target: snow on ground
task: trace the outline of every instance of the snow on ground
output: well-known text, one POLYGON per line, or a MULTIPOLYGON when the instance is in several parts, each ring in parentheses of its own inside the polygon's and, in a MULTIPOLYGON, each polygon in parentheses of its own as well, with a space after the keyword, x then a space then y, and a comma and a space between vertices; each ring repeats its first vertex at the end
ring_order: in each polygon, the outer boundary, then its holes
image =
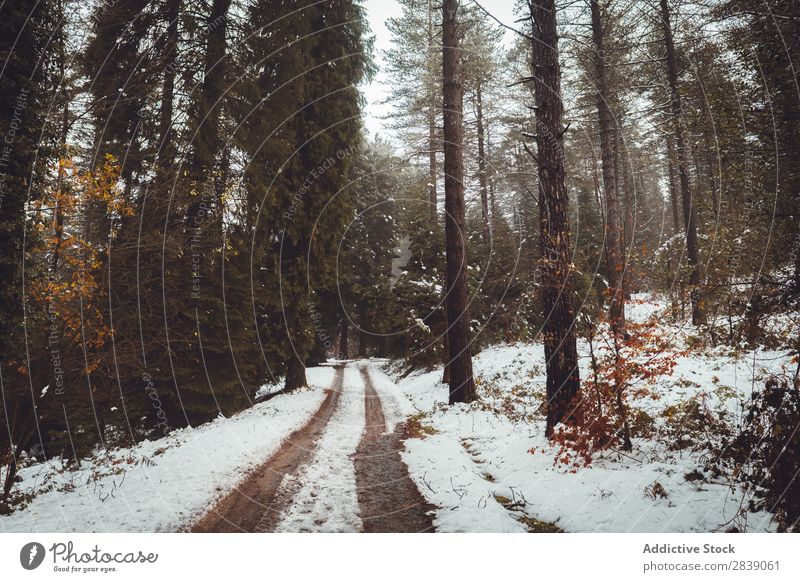
POLYGON ((21 490, 36 494, 26 509, 0 517, 0 532, 135 532, 174 531, 188 526, 251 470, 266 460, 294 430, 303 425, 319 407, 334 376, 334 368, 320 367, 306 370, 310 388, 279 395, 230 418, 221 418, 196 428, 179 430, 162 439, 145 441, 130 449, 120 449, 103 453, 83 462, 81 469, 61 472, 59 462, 40 463, 20 470, 21 490))
MULTIPOLYGON (((395 378, 388 360, 367 360, 350 363, 344 370, 343 393, 308 465, 281 487, 293 499, 277 527, 278 531, 361 531, 353 457, 364 431, 364 383, 359 367, 370 366, 372 383, 380 398, 389 432, 406 417, 411 417, 403 459, 421 493, 437 508, 434 527, 445 532, 480 531, 517 532, 559 529, 575 532, 719 531, 733 525, 753 532, 774 530, 768 513, 747 514, 746 523, 740 517, 744 494, 718 479, 686 479, 703 467, 701 453, 668 446, 675 442, 637 439, 631 456, 607 452, 573 474, 553 463, 557 453, 545 439, 541 411, 545 388, 545 366, 540 343, 491 346, 473 358, 480 403, 447 406, 447 386, 441 384, 441 369, 395 378)), ((22 468, 20 490, 34 495, 27 508, 0 518, 0 531, 173 531, 188 527, 251 470, 272 455, 292 432, 304 424, 319 407, 334 377, 333 366, 308 369, 310 388, 276 396, 233 417, 174 432, 165 438, 95 455, 77 470, 63 471, 55 461, 22 468)), ((735 421, 741 416, 742 406, 767 374, 785 371, 791 360, 785 351, 734 351, 729 348, 704 348, 679 357, 673 374, 651 380, 650 395, 631 404, 661 423, 666 408, 695 401, 716 415, 725 410, 735 421)), ((692 344, 692 327, 673 323, 664 314, 664 304, 640 295, 630 304, 629 321, 643 322, 652 317, 659 319, 658 333, 678 349, 692 344)), ((579 340, 581 377, 589 377, 588 343, 579 340)), ((275 385, 262 388, 263 395, 275 393, 275 385)))
POLYGON ((290 491, 296 490, 292 501, 276 528, 275 532, 349 532, 362 530, 362 523, 360 518, 354 465, 351 456, 355 453, 365 428, 364 381, 357 367, 349 366, 344 369, 343 387, 339 402, 318 443, 312 461, 294 478, 286 479, 282 485, 290 491))
MULTIPOLYGON (((686 480, 685 476, 701 466, 700 453, 670 450, 662 443, 637 440, 634 458, 611 453, 574 473, 553 465, 556 452, 544 437, 544 422, 537 410, 544 398, 545 382, 543 349, 539 343, 492 346, 474 357, 474 368, 482 399, 480 404, 447 406, 447 386, 440 383, 442 370, 413 373, 397 380, 394 389, 406 413, 425 412, 423 438, 408 439, 403 457, 421 493, 438 508, 435 523, 436 531, 526 531, 543 525, 530 518, 573 532, 665 532, 726 530, 741 508, 744 493, 725 484, 686 480)), ((741 405, 766 374, 781 371, 790 361, 786 352, 760 350, 732 355, 720 349, 680 358, 672 376, 657 379, 650 388, 656 397, 636 404, 655 416, 670 405, 696 398, 710 408, 721 406, 741 416, 741 405)), ((664 305, 641 297, 628 314, 634 322, 659 314, 664 305)), ((750 514, 745 525, 737 518, 736 526, 752 531, 774 530, 769 513, 750 514)), ((388 367, 372 364, 373 381, 391 390, 392 381, 383 371, 388 367)), ((674 334, 676 345, 683 345, 690 331, 662 323, 664 333, 674 334)), ((579 341, 582 377, 589 373, 588 345, 579 341)))

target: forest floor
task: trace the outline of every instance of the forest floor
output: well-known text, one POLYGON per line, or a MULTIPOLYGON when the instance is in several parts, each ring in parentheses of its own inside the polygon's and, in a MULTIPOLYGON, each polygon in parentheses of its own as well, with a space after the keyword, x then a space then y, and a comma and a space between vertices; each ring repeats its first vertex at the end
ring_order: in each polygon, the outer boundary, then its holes
MULTIPOLYGON (((770 531, 775 529, 771 513, 748 510, 749 495, 724 477, 706 474, 703 463, 711 453, 702 447, 702 438, 682 425, 670 433, 670 419, 695 405, 711 416, 741 417, 744 403, 765 375, 787 369, 791 356, 783 350, 732 351, 727 348, 706 348, 681 352, 672 374, 650 378, 649 396, 631 404, 655 426, 653 437, 635 439, 633 452, 605 451, 587 467, 571 468, 557 464, 558 450, 546 441, 541 410, 545 378, 541 344, 501 344, 483 350, 473 358, 480 401, 469 405, 447 405, 448 387, 441 383, 441 370, 406 372, 400 363, 376 359, 334 363, 307 370, 309 388, 276 395, 241 413, 132 447, 99 452, 76 468, 65 468, 59 461, 25 462, 18 487, 27 497, 26 506, 0 518, 0 531, 276 531, 280 532, 477 531, 522 532, 559 531, 770 531), (674 445, 694 440, 695 446, 674 445)), ((680 349, 694 342, 687 327, 663 321, 658 329, 680 349)), ((631 320, 650 318, 664 309, 663 303, 643 300, 630 309, 631 320)), ((581 375, 588 375, 587 345, 580 341, 581 375)))

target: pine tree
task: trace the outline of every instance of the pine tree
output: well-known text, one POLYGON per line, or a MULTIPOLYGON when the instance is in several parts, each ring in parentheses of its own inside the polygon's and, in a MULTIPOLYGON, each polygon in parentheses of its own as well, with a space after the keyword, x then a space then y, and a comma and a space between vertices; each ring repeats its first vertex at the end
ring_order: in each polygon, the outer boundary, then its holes
POLYGON ((0 501, 5 501, 13 485, 16 474, 18 453, 35 442, 41 442, 41 435, 36 422, 28 376, 29 372, 25 351, 25 331, 29 325, 34 333, 37 325, 43 325, 36 313, 27 312, 26 299, 23 294, 21 265, 23 265, 27 201, 37 198, 33 187, 36 176, 35 163, 39 138, 43 123, 43 105, 47 96, 43 90, 46 81, 39 56, 43 54, 47 39, 47 13, 54 8, 50 3, 44 2, 33 6, 26 3, 3 3, 0 7, 0 59, 4 63, 0 83, 0 91, 3 96, 0 106, 0 132, 4 146, 0 154, 0 280, 0 371, 3 387, 3 397, 0 401, 0 416, 3 420, 4 430, 0 432, 0 470, 5 469, 0 486, 0 501))
POLYGON ((621 252, 624 247, 622 242, 616 171, 614 156, 614 142, 617 138, 611 111, 609 105, 610 98, 606 70, 605 36, 600 6, 597 0, 590 1, 593 40, 595 52, 595 77, 597 88, 597 112, 599 123, 603 181, 606 210, 606 255, 609 277, 610 309, 609 317, 616 336, 624 325, 625 319, 625 299, 622 280, 623 270, 621 252))
POLYGON ((547 434, 551 436, 557 424, 570 418, 573 401, 578 391, 579 381, 570 261, 570 234, 567 213, 568 203, 565 179, 563 109, 560 93, 561 81, 555 4, 553 0, 538 0, 530 3, 532 58, 532 81, 536 103, 536 162, 538 167, 541 259, 541 296, 545 319, 542 333, 545 353, 547 380, 547 434))
POLYGON ((316 291, 331 289, 335 284, 335 257, 329 252, 352 215, 353 205, 349 192, 343 190, 354 150, 359 147, 359 97, 355 87, 371 68, 365 53, 363 10, 354 2, 338 1, 303 7, 290 3, 281 6, 278 14, 257 3, 252 7, 250 21, 254 29, 245 57, 250 66, 263 68, 264 73, 250 79, 243 89, 241 145, 251 158, 245 175, 250 206, 248 223, 257 233, 254 239, 264 246, 253 251, 261 288, 268 291, 256 298, 261 327, 259 333, 268 359, 280 362, 275 370, 285 370, 287 389, 305 385, 305 362, 315 342, 311 316, 316 291))
POLYGON ((459 27, 458 0, 445 0, 442 6, 443 22, 443 71, 445 183, 446 281, 447 340, 450 395, 450 402, 470 402, 476 399, 475 387, 472 370, 470 320, 468 305, 466 235, 465 231, 463 136, 463 84, 459 27))
POLYGON ((670 12, 667 0, 660 0, 661 15, 666 53, 666 69, 669 87, 674 140, 676 148, 677 168, 681 194, 688 259, 690 270, 690 294, 692 305, 692 319, 695 326, 705 323, 705 315, 701 288, 702 280, 697 231, 697 205, 692 196, 687 157, 687 145, 684 139, 682 120, 683 111, 678 86, 677 61, 673 38, 673 31, 670 19, 670 12))
POLYGON ((408 150, 427 156, 428 172, 429 212, 433 223, 437 222, 438 192, 438 153, 442 150, 440 125, 442 92, 441 87, 441 44, 436 3, 432 0, 401 0, 402 17, 389 19, 386 24, 392 36, 393 46, 385 55, 387 74, 392 81, 386 102, 392 104, 396 112, 389 115, 393 122, 392 127, 399 132, 408 150))

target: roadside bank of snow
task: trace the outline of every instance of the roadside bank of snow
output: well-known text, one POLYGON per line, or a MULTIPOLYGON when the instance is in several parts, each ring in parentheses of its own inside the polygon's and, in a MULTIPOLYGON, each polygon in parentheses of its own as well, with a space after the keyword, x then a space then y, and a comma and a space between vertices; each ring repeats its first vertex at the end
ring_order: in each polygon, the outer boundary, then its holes
POLYGON ((244 477, 246 473, 266 460, 292 432, 304 424, 319 407, 334 376, 333 367, 324 366, 306 370, 310 388, 279 395, 229 418, 220 418, 196 428, 178 430, 161 439, 143 442, 134 447, 104 452, 84 461, 81 468, 73 471, 61 471, 59 462, 42 463, 21 469, 19 489, 35 495, 26 508, 0 518, 0 532, 132 532, 175 531, 190 524, 244 477))

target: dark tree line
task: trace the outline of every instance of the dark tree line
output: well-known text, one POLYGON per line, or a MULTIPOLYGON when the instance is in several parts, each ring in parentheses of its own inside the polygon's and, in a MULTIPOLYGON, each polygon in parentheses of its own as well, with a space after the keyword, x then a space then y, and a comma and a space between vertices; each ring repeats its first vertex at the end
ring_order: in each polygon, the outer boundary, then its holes
POLYGON ((236 412, 253 403, 258 387, 284 379, 287 389, 305 385, 304 367, 324 357, 324 347, 309 318, 309 311, 330 311, 322 296, 335 290, 336 256, 331 253, 355 211, 354 191, 346 189, 362 156, 359 85, 372 68, 363 7, 352 1, 323 2, 214 0, 204 5, 177 0, 98 3, 90 7, 66 0, 2 6, 3 109, 2 124, 8 154, 3 158, 2 227, 2 415, 9 420, 0 438, 0 464, 10 485, 20 452, 77 461, 92 447, 125 444, 236 412), (89 17, 88 38, 75 34, 89 17))

